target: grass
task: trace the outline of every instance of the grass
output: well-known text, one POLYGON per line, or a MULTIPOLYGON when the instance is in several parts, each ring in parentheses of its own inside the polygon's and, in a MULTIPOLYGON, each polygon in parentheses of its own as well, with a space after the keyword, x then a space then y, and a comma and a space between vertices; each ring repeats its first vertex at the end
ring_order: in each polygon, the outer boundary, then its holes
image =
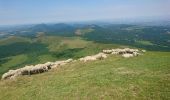
POLYGON ((128 59, 125 59, 119 56, 111 56, 105 60, 99 61, 95 61, 86 63, 80 62, 76 62, 42 74, 36 75, 30 77, 28 76, 20 77, 15 80, 8 80, 0 82, 0 100, 28 100, 32 99, 39 100, 44 100, 51 99, 49 100, 73 99, 71 100, 80 99, 86 99, 84 100, 90 99, 94 100, 103 99, 113 99, 120 100, 124 99, 133 100, 135 99, 140 100, 168 100, 170 97, 170 84, 169 86, 170 80, 170 61, 169 63, 170 56, 170 52, 148 52, 141 56, 128 59))
POLYGON ((102 50, 102 49, 114 47, 118 47, 118 45, 109 44, 95 43, 91 41, 87 41, 82 39, 83 38, 75 37, 69 37, 49 36, 43 36, 32 39, 27 38, 23 37, 13 37, 15 36, 1 40, 0 41, 0 76, 4 73, 8 71, 10 67, 10 69, 14 69, 25 66, 26 65, 36 64, 43 63, 50 61, 54 61, 59 60, 70 58, 76 58, 76 59, 84 56, 89 55, 95 54, 102 50), (21 59, 20 55, 24 55, 25 58, 21 59), (13 63, 9 63, 11 62, 11 59, 13 63), (21 60, 16 60, 19 59, 21 60))
POLYGON ((151 45, 149 46, 155 45, 149 41, 138 41, 136 42, 142 45, 151 45))
POLYGON ((14 36, 11 36, 4 39, 1 39, 0 41, 0 45, 6 45, 15 43, 26 42, 31 42, 32 40, 28 38, 21 37, 17 36, 18 37, 14 36))
POLYGON ((92 43, 93 42, 89 42, 82 39, 78 37, 66 37, 52 36, 44 36, 46 37, 38 38, 38 40, 42 43, 48 45, 48 47, 49 51, 54 52, 59 51, 57 50, 67 49, 65 48, 71 49, 78 48, 82 48, 88 45, 88 43, 92 43))
POLYGON ((5 67, 0 67, 1 71, 0 69, 0 74, 2 74, 8 70, 10 70, 12 68, 13 69, 18 67, 20 66, 14 66, 17 65, 21 65, 28 60, 28 57, 25 55, 16 55, 18 56, 13 56, 5 59, 8 60, 4 63, 0 65, 5 67))
POLYGON ((86 28, 84 29, 77 29, 75 33, 75 34, 80 36, 85 34, 88 33, 93 32, 95 30, 91 28, 86 28))
MULTIPOLYGON (((15 80, 10 80, 0 81, 0 100, 39 100, 48 100, 46 99, 54 100, 73 99, 71 100, 80 99, 90 99, 94 100, 103 99, 113 99, 120 100, 124 99, 133 100, 146 100, 144 99, 153 100, 170 100, 170 77, 170 64, 169 60, 170 58, 170 52, 162 52, 148 51, 143 55, 128 59, 123 58, 120 56, 110 56, 105 60, 89 62, 85 63, 78 61, 51 71, 42 74, 30 76, 25 76, 19 77, 15 80)), ((42 36, 33 39, 18 37, 13 37, 5 39, 0 41, 0 75, 1 75, 10 69, 15 69, 24 66, 28 64, 33 64, 44 63, 48 61, 54 61, 64 59, 72 58, 77 59, 88 55, 92 55, 97 53, 104 49, 117 48, 123 48, 128 46, 117 45, 113 44, 106 44, 83 40, 82 38, 76 37, 70 37, 48 36, 42 36)), ((149 45, 148 42, 141 42, 145 45, 149 45)))
POLYGON ((46 54, 39 56, 38 59, 39 62, 46 63, 48 61, 55 61, 57 59, 53 56, 48 54, 46 54))

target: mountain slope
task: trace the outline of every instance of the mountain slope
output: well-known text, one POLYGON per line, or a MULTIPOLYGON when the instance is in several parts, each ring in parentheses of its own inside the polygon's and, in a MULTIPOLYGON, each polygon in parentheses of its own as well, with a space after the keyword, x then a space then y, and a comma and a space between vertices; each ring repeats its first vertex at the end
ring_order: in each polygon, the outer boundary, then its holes
POLYGON ((82 62, 76 62, 42 74, 34 75, 30 77, 26 76, 17 78, 16 80, 12 80, 0 81, 0 100, 27 100, 34 99, 45 100, 49 99, 52 100, 71 99, 75 100, 76 99, 107 99, 150 99, 159 100, 163 99, 164 100, 169 98, 169 93, 170 85, 168 84, 170 81, 169 75, 170 71, 170 61, 169 63, 170 56, 170 52, 148 52, 141 56, 128 59, 125 59, 119 56, 111 56, 104 60, 97 61, 84 63, 82 62))
POLYGON ((22 67, 26 65, 36 64, 43 63, 50 61, 55 61, 64 59, 73 58, 75 59, 89 55, 95 54, 102 50, 102 49, 111 48, 116 48, 121 46, 119 45, 111 44, 95 43, 91 41, 87 41, 79 37, 67 37, 51 36, 47 36, 43 35, 45 36, 40 36, 36 38, 31 39, 27 37, 17 37, 15 36, 7 38, 0 40, 0 76, 4 73, 8 71, 8 70, 15 69, 22 67))

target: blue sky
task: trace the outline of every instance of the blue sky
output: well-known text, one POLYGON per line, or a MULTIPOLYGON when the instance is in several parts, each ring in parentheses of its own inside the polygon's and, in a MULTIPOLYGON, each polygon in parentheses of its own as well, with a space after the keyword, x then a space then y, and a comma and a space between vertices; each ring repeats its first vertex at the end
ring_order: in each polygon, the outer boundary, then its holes
POLYGON ((100 20, 104 20, 129 19, 127 18, 135 19, 147 17, 152 18, 160 18, 158 17, 166 18, 170 18, 170 0, 0 0, 0 25, 17 24, 37 23, 58 22, 68 22, 81 21, 100 20))

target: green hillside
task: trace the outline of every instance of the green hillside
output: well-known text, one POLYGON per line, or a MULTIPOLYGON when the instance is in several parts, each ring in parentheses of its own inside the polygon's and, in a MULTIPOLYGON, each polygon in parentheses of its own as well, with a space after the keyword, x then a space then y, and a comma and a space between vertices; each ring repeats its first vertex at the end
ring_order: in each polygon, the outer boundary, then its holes
POLYGON ((170 100, 170 0, 0 0, 0 100, 170 100))
POLYGON ((120 47, 120 46, 112 44, 95 43, 95 42, 83 40, 82 38, 78 37, 69 37, 49 36, 43 36, 31 39, 29 38, 24 37, 20 37, 12 36, 14 37, 7 38, 0 40, 0 76, 4 73, 11 69, 14 69, 22 67, 26 65, 36 64, 43 63, 50 61, 54 61, 71 58, 77 59, 85 56, 95 54, 102 50, 103 49, 116 47, 120 47))
MULTIPOLYGON (((60 60, 65 60, 71 58, 76 59, 90 55, 96 54, 100 52, 104 49, 119 48, 123 48, 128 47, 132 48, 145 49, 146 53, 137 57, 126 59, 118 55, 114 55, 110 56, 106 59, 97 61, 93 61, 85 63, 79 61, 73 62, 68 65, 63 66, 49 72, 36 75, 19 77, 14 80, 0 80, 0 100, 69 100, 83 100, 96 100, 101 99, 108 100, 112 99, 119 100, 169 100, 170 96, 170 77, 170 55, 169 34, 165 34, 165 33, 169 27, 147 27, 128 25, 111 25, 102 27, 95 25, 75 27, 66 25, 65 24, 47 25, 42 24, 28 29, 17 30, 15 35, 4 37, 0 39, 0 76, 9 70, 23 67, 27 65, 32 65, 44 63, 51 61, 52 62, 60 60), (29 32, 20 34, 20 32, 25 30, 33 30, 29 32)), ((11 33, 15 34, 15 31, 11 33)))
POLYGON ((79 61, 50 71, 49 72, 37 75, 20 77, 15 80, 0 81, 0 100, 43 100, 60 100, 62 99, 67 100, 84 99, 84 100, 113 99, 120 100, 124 99, 135 100, 133 99, 142 100, 168 100, 170 97, 170 84, 169 86, 170 80, 169 76, 170 70, 170 61, 169 63, 170 56, 170 52, 149 52, 148 52, 141 56, 128 59, 123 58, 119 56, 111 56, 104 60, 84 63, 79 61))

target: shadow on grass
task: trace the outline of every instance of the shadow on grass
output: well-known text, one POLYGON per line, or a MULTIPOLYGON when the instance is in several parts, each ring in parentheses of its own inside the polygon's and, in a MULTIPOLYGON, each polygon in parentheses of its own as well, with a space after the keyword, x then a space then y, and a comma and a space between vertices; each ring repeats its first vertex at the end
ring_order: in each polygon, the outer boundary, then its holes
POLYGON ((26 42, 22 42, 20 43, 15 43, 7 45, 1 46, 0 47, 0 57, 1 59, 4 58, 12 56, 15 56, 21 54, 30 54, 34 53, 35 54, 39 54, 43 53, 48 52, 48 47, 47 49, 46 45, 38 43, 30 43, 26 42))
POLYGON ((3 66, 1 65, 9 61, 11 59, 7 58, 4 58, 6 59, 0 59, 0 66, 3 66))

